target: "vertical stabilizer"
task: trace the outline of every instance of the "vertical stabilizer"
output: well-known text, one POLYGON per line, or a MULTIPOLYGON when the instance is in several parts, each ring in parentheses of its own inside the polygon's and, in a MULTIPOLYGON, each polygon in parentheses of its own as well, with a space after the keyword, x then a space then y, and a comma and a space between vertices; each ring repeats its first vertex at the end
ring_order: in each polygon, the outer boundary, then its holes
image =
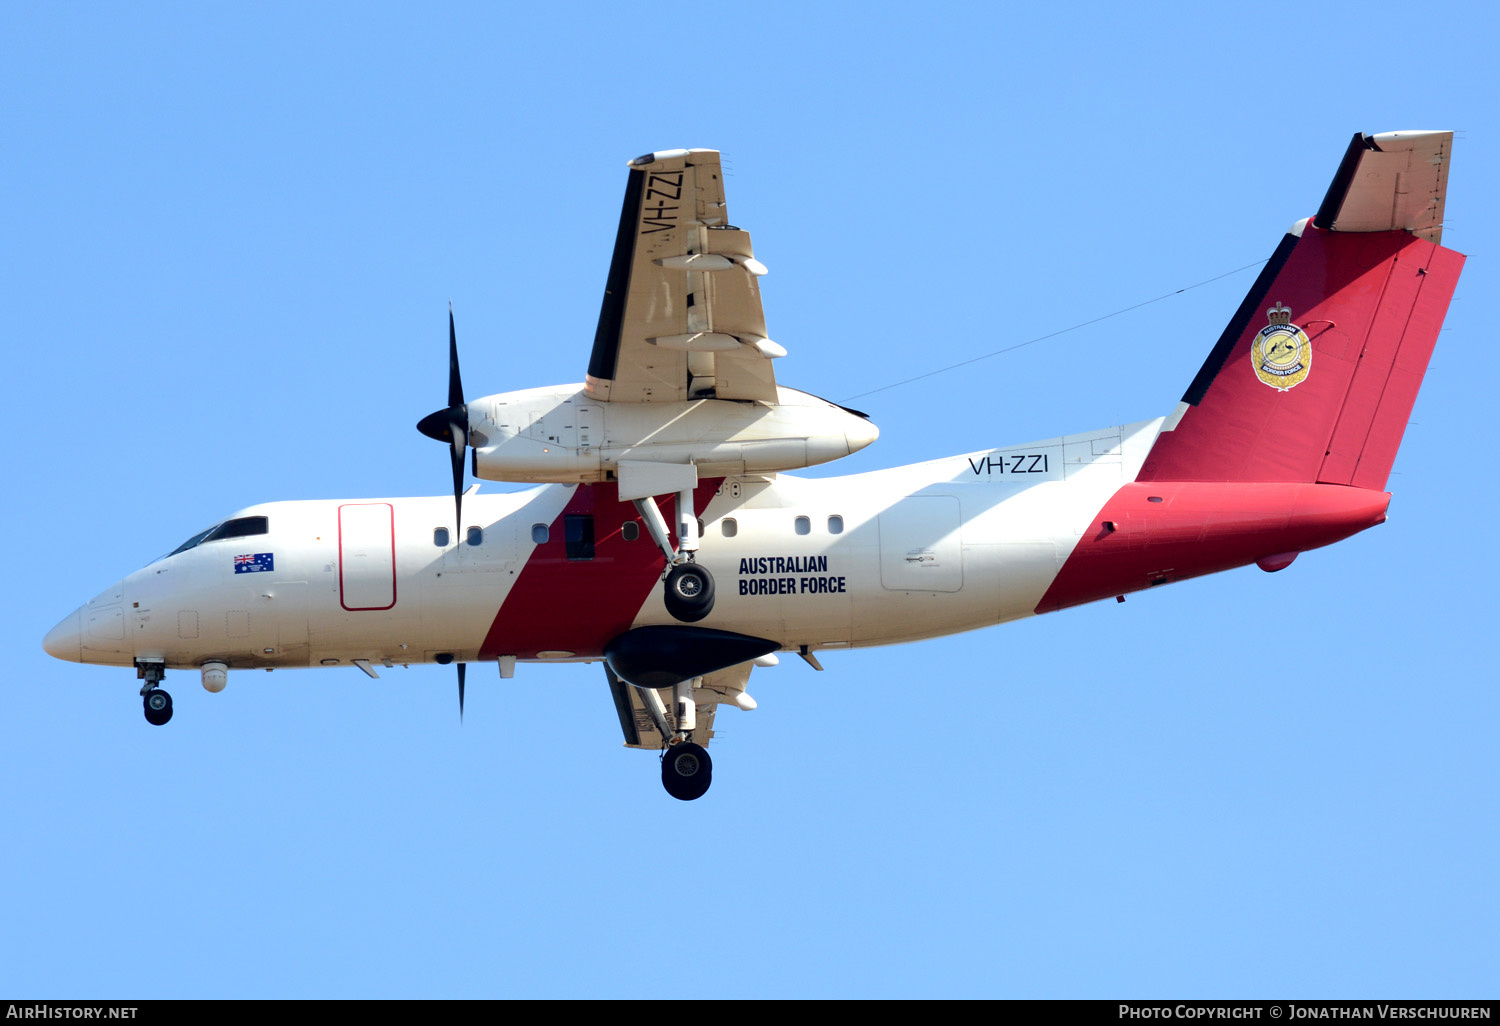
POLYGON ((1283 239, 1236 312, 1145 461, 1139 481, 1331 482, 1383 490, 1463 264, 1463 256, 1439 245, 1452 134, 1447 132, 1397 132, 1374 136, 1356 135, 1315 219, 1298 223, 1283 239))

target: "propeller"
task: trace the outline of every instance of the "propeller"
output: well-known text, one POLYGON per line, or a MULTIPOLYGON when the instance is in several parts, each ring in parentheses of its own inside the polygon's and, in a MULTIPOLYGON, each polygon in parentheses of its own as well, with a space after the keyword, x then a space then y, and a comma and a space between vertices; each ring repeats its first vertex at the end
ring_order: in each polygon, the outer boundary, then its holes
POLYGON ((462 536, 461 513, 465 460, 468 434, 468 414, 461 380, 452 307, 450 303, 449 320, 450 335, 448 407, 428 415, 417 424, 417 429, 428 438, 450 443, 450 452, 456 513, 455 542, 462 536))
MULTIPOLYGON (((452 306, 450 302, 449 319, 449 372, 448 407, 425 416, 417 425, 418 430, 427 437, 449 443, 455 503, 455 545, 462 536, 462 502, 465 459, 468 441, 468 415, 461 379, 452 306)), ((464 710, 466 665, 457 662, 460 714, 461 722, 464 710)))

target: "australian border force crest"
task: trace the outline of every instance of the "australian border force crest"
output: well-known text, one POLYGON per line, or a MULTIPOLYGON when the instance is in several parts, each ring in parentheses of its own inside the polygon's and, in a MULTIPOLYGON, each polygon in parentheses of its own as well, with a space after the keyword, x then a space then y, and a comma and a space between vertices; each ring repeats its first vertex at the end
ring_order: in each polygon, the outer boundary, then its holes
POLYGON ((1251 349, 1252 363, 1255 374, 1262 382, 1280 391, 1286 391, 1305 380, 1309 372, 1312 353, 1309 337, 1299 326, 1291 322, 1292 310, 1280 302, 1267 310, 1269 322, 1253 339, 1251 349))

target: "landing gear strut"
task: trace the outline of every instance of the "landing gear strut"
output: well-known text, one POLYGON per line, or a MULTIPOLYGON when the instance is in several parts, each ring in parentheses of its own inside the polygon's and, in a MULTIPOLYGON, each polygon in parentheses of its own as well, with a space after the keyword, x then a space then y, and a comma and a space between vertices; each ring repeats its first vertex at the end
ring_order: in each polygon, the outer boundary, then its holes
POLYGON ((699 544, 698 528, 692 488, 677 493, 676 511, 678 546, 674 548, 663 516, 653 496, 634 500, 648 531, 665 556, 669 568, 664 578, 664 602, 669 613, 677 620, 690 623, 704 619, 712 611, 715 595, 713 577, 707 569, 696 564, 695 559, 699 544))
POLYGON ((172 699, 169 693, 158 686, 164 676, 165 667, 163 662, 153 662, 139 661, 137 665, 138 678, 144 680, 140 693, 143 699, 144 713, 147 722, 156 726, 165 725, 172 717, 173 711, 172 699))

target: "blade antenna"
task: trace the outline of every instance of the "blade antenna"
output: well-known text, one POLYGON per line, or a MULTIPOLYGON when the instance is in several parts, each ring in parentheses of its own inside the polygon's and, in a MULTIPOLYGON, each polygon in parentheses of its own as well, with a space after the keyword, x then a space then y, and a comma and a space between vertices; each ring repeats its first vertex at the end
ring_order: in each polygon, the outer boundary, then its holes
POLYGON ((457 668, 460 717, 461 724, 464 716, 466 664, 461 662, 456 664, 457 668))

